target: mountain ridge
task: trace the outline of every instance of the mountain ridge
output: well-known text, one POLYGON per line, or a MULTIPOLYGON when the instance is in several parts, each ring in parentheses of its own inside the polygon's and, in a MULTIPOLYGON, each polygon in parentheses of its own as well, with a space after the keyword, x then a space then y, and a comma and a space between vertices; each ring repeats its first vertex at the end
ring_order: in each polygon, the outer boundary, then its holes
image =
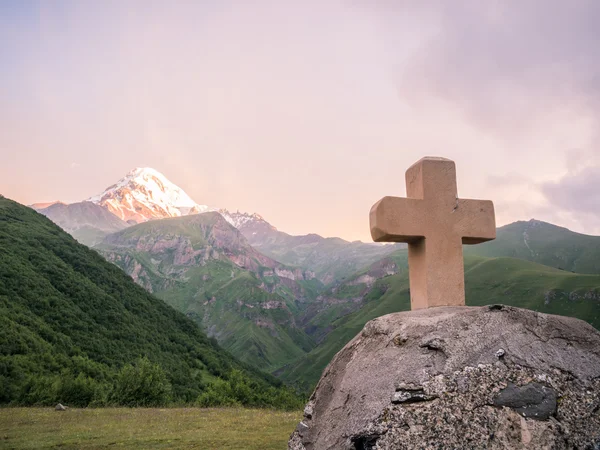
POLYGON ((593 274, 600 274, 600 236, 596 236, 578 233, 563 227, 539 220, 532 219, 528 221, 517 221, 497 229, 497 236, 495 240, 474 246, 467 246, 464 251, 466 255, 493 256, 501 256, 514 257, 573 272, 593 274))

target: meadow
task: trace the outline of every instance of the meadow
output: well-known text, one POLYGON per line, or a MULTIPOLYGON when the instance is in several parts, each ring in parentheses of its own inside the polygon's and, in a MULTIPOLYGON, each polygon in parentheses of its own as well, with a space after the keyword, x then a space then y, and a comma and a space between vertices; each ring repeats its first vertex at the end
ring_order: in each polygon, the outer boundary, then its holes
POLYGON ((39 449, 43 448, 82 449, 126 448, 153 449, 266 449, 285 449, 290 435, 302 416, 302 411, 288 412, 263 409, 229 408, 100 408, 72 409, 62 412, 56 411, 52 408, 0 408, 0 449, 39 449))

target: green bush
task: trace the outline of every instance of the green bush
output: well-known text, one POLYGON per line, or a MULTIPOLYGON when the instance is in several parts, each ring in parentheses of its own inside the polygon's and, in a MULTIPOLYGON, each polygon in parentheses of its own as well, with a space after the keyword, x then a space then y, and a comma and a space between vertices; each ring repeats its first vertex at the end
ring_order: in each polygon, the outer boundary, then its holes
POLYGON ((128 364, 123 367, 117 376, 115 387, 111 397, 113 402, 120 405, 134 407, 151 407, 164 406, 170 402, 171 398, 171 385, 163 369, 157 364, 153 364, 145 357, 137 360, 135 365, 128 364))
POLYGON ((205 391, 198 398, 196 402, 198 406, 205 407, 230 406, 240 406, 241 404, 235 396, 232 387, 228 381, 221 379, 216 379, 208 385, 205 391))
POLYGON ((85 407, 89 405, 96 395, 96 392, 99 388, 99 384, 91 378, 87 377, 82 373, 75 377, 68 373, 64 375, 54 384, 56 401, 70 406, 81 407, 85 407))
POLYGON ((290 389, 283 387, 276 388, 270 387, 266 389, 247 377, 241 370, 234 369, 228 374, 227 379, 217 379, 211 382, 203 393, 197 398, 197 405, 203 407, 230 406, 265 407, 271 407, 288 410, 301 409, 305 401, 290 389))

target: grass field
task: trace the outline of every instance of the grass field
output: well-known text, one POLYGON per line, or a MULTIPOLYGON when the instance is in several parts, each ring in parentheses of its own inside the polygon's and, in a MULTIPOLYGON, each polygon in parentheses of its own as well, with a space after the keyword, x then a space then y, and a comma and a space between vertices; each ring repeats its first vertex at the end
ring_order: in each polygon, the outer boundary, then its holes
POLYGON ((78 449, 128 448, 151 449, 166 448, 173 449, 285 449, 289 436, 302 417, 302 413, 252 409, 209 409, 187 408, 151 409, 135 408, 70 409, 60 413, 50 408, 0 408, 0 449, 34 449, 47 448, 78 449))

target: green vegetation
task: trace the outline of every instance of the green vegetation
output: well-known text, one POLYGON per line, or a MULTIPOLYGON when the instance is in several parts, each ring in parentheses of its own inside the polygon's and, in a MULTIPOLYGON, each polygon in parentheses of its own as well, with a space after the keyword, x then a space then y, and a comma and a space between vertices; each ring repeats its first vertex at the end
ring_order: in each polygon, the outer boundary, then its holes
MULTIPOLYGON (((466 295, 467 304, 473 306, 499 303, 516 306, 551 314, 558 314, 581 318, 600 330, 600 275, 576 274, 522 260, 511 258, 486 258, 467 255, 465 260, 466 295)), ((305 356, 285 367, 279 373, 282 380, 295 385, 300 389, 309 390, 316 384, 323 370, 336 353, 362 329, 367 321, 389 313, 410 310, 410 300, 407 270, 402 270, 406 263, 406 250, 401 250, 394 255, 400 268, 400 273, 378 279, 364 296, 362 306, 359 310, 333 320, 329 332, 320 344, 305 356)), ((363 272, 352 278, 348 282, 355 280, 363 272)))
MULTIPOLYGON (((152 221, 124 229, 108 236, 98 248, 107 258, 129 274, 141 285, 197 323, 214 341, 208 341, 216 350, 215 340, 243 362, 280 375, 283 380, 305 390, 315 384, 321 371, 339 349, 362 329, 368 320, 384 314, 410 309, 406 250, 398 246, 381 246, 313 235, 290 236, 271 227, 247 228, 246 238, 261 251, 278 261, 316 272, 318 279, 306 281, 287 278, 292 272, 256 251, 240 233, 215 212, 191 216, 152 221), (288 270, 284 277, 278 276, 274 268, 288 270)), ((467 303, 473 305, 503 303, 545 312, 579 317, 599 328, 600 278, 600 270, 600 238, 582 235, 540 221, 516 222, 498 229, 498 239, 484 244, 465 247, 467 303)), ((118 400, 123 404, 148 404, 130 400, 124 386, 134 392, 143 391, 145 401, 158 403, 181 398, 179 383, 173 380, 172 371, 160 357, 146 352, 138 352, 117 363, 106 378, 109 388, 95 387, 98 378, 78 368, 64 376, 55 373, 40 381, 22 382, 28 393, 21 402, 30 403, 50 391, 54 397, 77 391, 81 393, 74 402, 106 404, 118 400), (155 386, 131 386, 118 381, 127 378, 123 368, 140 373, 156 372, 151 380, 162 380, 155 386)), ((206 406, 266 403, 251 394, 252 377, 246 378, 243 365, 226 364, 226 369, 213 371, 210 367, 188 368, 199 384, 194 393, 196 404, 206 406)), ((288 391, 274 392, 268 396, 280 405, 295 406, 288 391)))
POLYGON ((335 330, 337 320, 362 308, 366 303, 380 298, 388 288, 386 283, 377 282, 372 287, 359 280, 365 276, 380 279, 391 275, 384 275, 388 272, 381 268, 386 267, 391 270, 395 266, 399 274, 407 272, 408 266, 407 249, 400 249, 392 253, 381 260, 365 268, 321 293, 322 302, 312 302, 301 315, 300 321, 305 324, 305 330, 317 343, 321 343, 329 333, 335 330))
POLYGON ((298 298, 315 296, 321 283, 316 280, 296 282, 290 279, 281 279, 267 264, 280 268, 280 264, 266 258, 251 247, 239 232, 216 213, 153 221, 131 227, 109 236, 97 249, 134 278, 139 284, 151 290, 160 298, 195 321, 210 336, 237 358, 265 371, 272 371, 301 356, 314 347, 314 342, 301 328, 295 325, 294 316, 300 309, 298 298))
POLYGON ((28 448, 101 449, 112 447, 138 449, 150 449, 259 450, 272 450, 285 448, 289 437, 302 416, 301 411, 283 412, 261 409, 206 409, 186 408, 152 409, 134 408, 69 409, 65 413, 42 408, 0 408, 0 448, 24 449, 28 448))
POLYGON ((210 240, 210 234, 213 226, 224 219, 217 213, 205 213, 191 216, 168 218, 157 220, 153 220, 135 225, 127 228, 115 234, 110 243, 120 244, 125 242, 142 238, 147 239, 151 237, 162 237, 166 236, 176 238, 180 236, 185 236, 191 240, 192 246, 196 249, 202 248, 208 244, 210 240))
POLYGON ((314 347, 312 340, 300 329, 293 326, 293 318, 291 310, 295 305, 277 294, 270 293, 260 287, 261 281, 252 273, 242 269, 227 261, 212 260, 203 266, 189 269, 186 273, 188 280, 163 291, 157 292, 157 296, 195 320, 208 332, 218 340, 221 345, 241 360, 267 370, 273 370, 305 353, 314 347))
POLYGON ((539 221, 532 220, 516 222, 497 229, 497 240, 473 246, 465 246, 465 254, 492 257, 512 257, 531 261, 548 266, 578 273, 600 274, 600 237, 581 234, 573 232, 565 228, 539 221))
POLYGON ((45 217, 13 201, 0 197, 0 404, 49 405, 60 402, 72 405, 145 405, 192 404, 228 384, 235 404, 264 407, 298 408, 303 402, 273 378, 237 360, 204 335, 195 323, 137 285, 120 269, 104 260, 98 253, 80 244, 45 217), (241 384, 256 392, 255 396, 237 397, 241 384))

